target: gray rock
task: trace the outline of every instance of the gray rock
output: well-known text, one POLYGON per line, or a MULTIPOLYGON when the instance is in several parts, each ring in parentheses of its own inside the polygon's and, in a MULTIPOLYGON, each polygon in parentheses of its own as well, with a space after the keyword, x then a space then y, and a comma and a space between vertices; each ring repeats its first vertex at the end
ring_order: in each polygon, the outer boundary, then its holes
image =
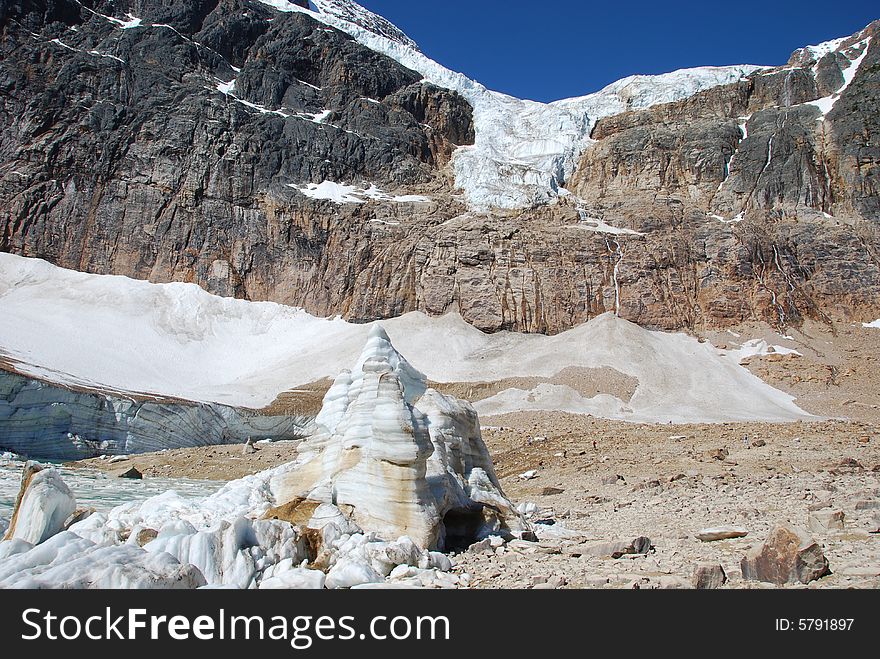
POLYGON ((743 577, 748 580, 762 581, 778 585, 782 585, 800 582, 805 584, 830 574, 829 564, 820 546, 803 530, 785 526, 776 526, 763 545, 752 550, 741 562, 743 577))
POLYGON ((869 510, 876 510, 880 509, 880 500, 864 500, 856 502, 855 507, 856 511, 869 510))
POLYGON ((587 545, 582 545, 582 555, 595 556, 609 556, 616 559, 629 555, 647 555, 653 548, 653 544, 649 537, 639 537, 627 542, 610 542, 587 545))
POLYGON ((809 530, 815 533, 822 533, 831 530, 840 530, 844 528, 845 515, 842 511, 822 510, 813 512, 809 515, 808 522, 809 530))

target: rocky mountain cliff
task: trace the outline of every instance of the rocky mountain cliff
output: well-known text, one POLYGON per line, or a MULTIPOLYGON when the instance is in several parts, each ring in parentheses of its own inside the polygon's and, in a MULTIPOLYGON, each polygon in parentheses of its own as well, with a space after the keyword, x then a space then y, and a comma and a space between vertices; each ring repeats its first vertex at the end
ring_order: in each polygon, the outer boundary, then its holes
POLYGON ((784 67, 700 70, 680 76, 626 80, 594 96, 545 106, 494 95, 461 76, 435 72, 402 32, 348 0, 321 0, 311 12, 303 1, 13 0, 0 9, 0 250, 46 259, 63 267, 161 281, 194 281, 212 293, 302 306, 313 313, 366 321, 418 310, 437 315, 454 309, 480 329, 556 333, 609 310, 648 327, 702 329, 757 318, 785 327, 807 318, 874 320, 880 309, 880 22, 847 39, 799 50, 784 67), (520 186, 495 207, 475 204, 469 176, 520 186), (535 126, 559 127, 557 151, 548 154, 535 126), (524 185, 546 190, 541 194, 519 194, 524 185))

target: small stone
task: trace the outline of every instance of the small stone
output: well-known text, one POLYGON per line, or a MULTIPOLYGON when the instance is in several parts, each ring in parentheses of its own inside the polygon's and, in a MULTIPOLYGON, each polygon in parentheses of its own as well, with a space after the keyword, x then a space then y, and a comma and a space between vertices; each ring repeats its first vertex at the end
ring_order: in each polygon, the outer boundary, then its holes
POLYGON ((876 500, 864 500, 856 502, 855 506, 855 510, 873 510, 880 509, 880 501, 876 500))
POLYGON ((566 491, 560 488, 552 487, 545 487, 542 492, 542 496, 554 496, 562 494, 566 491))
POLYGON ((523 480, 532 480, 537 478, 538 474, 537 470, 530 470, 519 475, 519 478, 523 480))
POLYGON ((666 575, 659 578, 659 585, 660 589, 668 590, 669 589, 692 589, 692 584, 685 579, 678 576, 670 575, 666 575))
POLYGON ((132 467, 118 476, 120 477, 118 478, 137 480, 143 479, 143 475, 136 467, 132 467))
POLYGON ((708 457, 719 461, 723 461, 729 457, 729 452, 726 448, 721 448, 708 452, 707 455, 708 457))
POLYGON ((720 564, 706 563, 699 563, 695 569, 692 581, 694 589, 716 589, 720 588, 728 581, 727 576, 723 568, 720 564))
POLYGON ((830 574, 829 564, 820 546, 803 530, 785 526, 777 526, 771 532, 764 544, 752 550, 741 562, 743 576, 746 580, 761 581, 781 585, 801 582, 805 584, 830 574))
POLYGON ((603 485, 615 485, 619 482, 625 480, 621 476, 617 475, 607 475, 602 477, 601 481, 603 485))
POLYGON ((815 533, 822 533, 829 530, 840 530, 844 528, 845 514, 841 511, 823 510, 810 513, 808 520, 808 526, 810 530, 815 533))
POLYGON ((489 537, 483 540, 472 544, 468 547, 468 553, 483 553, 485 552, 494 553, 494 548, 489 537))
POLYGON ((875 513, 870 523, 870 528, 869 533, 874 534, 880 533, 880 513, 875 513))
POLYGON ((143 547, 150 542, 158 537, 158 531, 154 529, 149 528, 145 528, 138 531, 135 539, 138 546, 143 547))
POLYGON ((733 526, 722 526, 703 529, 694 536, 702 542, 712 542, 730 539, 742 538, 747 536, 749 531, 744 528, 733 526))
POLYGON ((616 559, 629 555, 647 555, 653 547, 652 541, 646 537, 639 537, 629 542, 612 542, 595 544, 591 546, 584 546, 582 555, 599 556, 609 556, 616 559))
POLYGON ((843 460, 837 465, 839 468, 852 469, 860 470, 864 468, 862 464, 857 460, 850 457, 843 460))
POLYGON ((765 440, 763 440, 759 439, 752 442, 751 446, 754 448, 761 448, 766 446, 767 444, 765 440))

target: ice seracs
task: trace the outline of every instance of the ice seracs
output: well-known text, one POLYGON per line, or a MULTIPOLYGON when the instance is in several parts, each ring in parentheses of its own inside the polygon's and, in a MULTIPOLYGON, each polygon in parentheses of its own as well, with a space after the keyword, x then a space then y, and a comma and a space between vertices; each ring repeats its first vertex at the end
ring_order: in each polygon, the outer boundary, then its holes
POLYGON ((477 210, 526 207, 547 202, 557 197, 576 165, 583 150, 591 144, 590 132, 601 117, 683 99, 710 87, 731 83, 761 68, 757 66, 705 67, 679 71, 659 76, 631 76, 591 95, 547 104, 519 99, 490 90, 460 73, 449 70, 422 54, 412 41, 387 21, 349 0, 321 0, 313 3, 318 11, 312 11, 286 0, 260 0, 281 11, 307 13, 317 20, 348 33, 364 46, 383 54, 422 74, 428 82, 460 93, 473 106, 476 135, 475 145, 457 148, 453 158, 456 186, 462 190, 470 206, 477 210))
POLYGON ((477 414, 469 404, 426 388, 425 379, 398 354, 381 326, 375 326, 354 371, 341 373, 329 391, 317 421, 318 432, 299 446, 300 460, 295 468, 280 475, 271 484, 276 500, 293 506, 290 514, 303 507, 309 510, 331 503, 345 513, 358 526, 387 538, 409 536, 417 545, 433 549, 466 544, 492 533, 520 535, 529 532, 528 526, 501 491, 486 448, 481 438, 477 414))
POLYGON ((66 521, 76 510, 76 499, 55 469, 44 469, 38 463, 28 462, 23 469, 21 487, 4 540, 16 540, 34 545, 42 543, 61 531, 66 521))

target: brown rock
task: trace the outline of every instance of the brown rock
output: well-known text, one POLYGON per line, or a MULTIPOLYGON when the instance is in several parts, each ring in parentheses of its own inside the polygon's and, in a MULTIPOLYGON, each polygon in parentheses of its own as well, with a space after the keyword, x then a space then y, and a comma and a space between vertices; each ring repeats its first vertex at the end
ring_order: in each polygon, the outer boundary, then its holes
POLYGON ((717 589, 722 587, 728 581, 727 576, 721 564, 701 563, 695 569, 692 581, 694 589, 717 589))
POLYGON ((820 546, 803 530, 785 526, 778 526, 771 531, 770 535, 763 545, 753 550, 741 561, 743 577, 748 580, 761 581, 781 585, 801 582, 805 584, 830 574, 829 564, 820 546))
POLYGON ((565 493, 564 489, 553 487, 545 487, 542 492, 542 496, 553 496, 565 493))
POLYGON ((729 457, 729 451, 724 448, 720 448, 707 453, 707 457, 720 461, 723 461, 729 457))
POLYGON ((136 538, 136 542, 139 547, 143 547, 150 542, 158 537, 158 531, 154 529, 146 528, 140 530, 137 534, 136 538))
POLYGON ((652 541, 646 537, 639 537, 629 542, 617 542, 601 543, 590 546, 584 546, 582 555, 601 556, 610 556, 611 558, 618 559, 626 555, 647 555, 653 547, 652 541))
POLYGON ((119 475, 119 478, 137 480, 143 479, 143 475, 137 468, 133 466, 128 470, 119 475))

